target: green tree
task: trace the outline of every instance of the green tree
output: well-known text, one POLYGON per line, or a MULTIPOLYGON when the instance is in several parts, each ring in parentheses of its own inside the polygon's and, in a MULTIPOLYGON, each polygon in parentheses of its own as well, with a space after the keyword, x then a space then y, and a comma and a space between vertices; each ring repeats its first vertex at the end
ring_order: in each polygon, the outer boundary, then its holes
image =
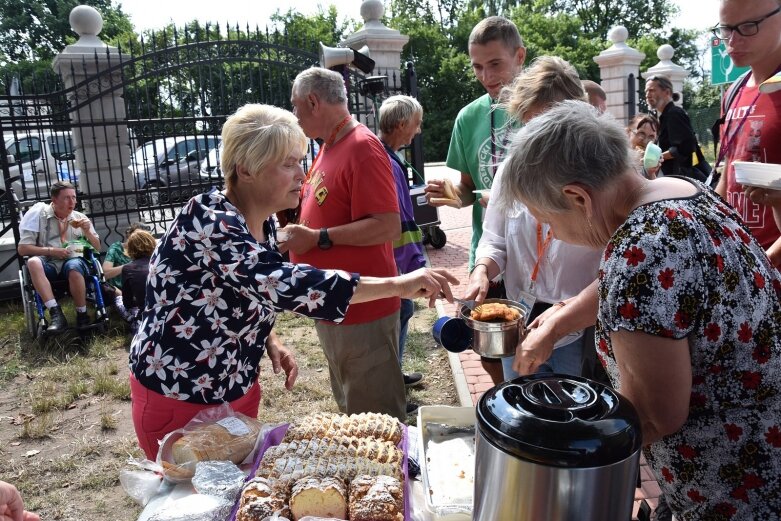
POLYGON ((124 34, 133 32, 133 26, 130 20, 118 4, 114 5, 113 0, 0 0, 0 54, 3 62, 38 61, 50 60, 68 44, 75 42, 77 37, 70 28, 69 19, 70 11, 78 5, 85 4, 94 7, 102 14, 104 21, 103 29, 100 36, 107 43, 124 34))
POLYGON ((614 25, 622 25, 626 27, 630 35, 638 36, 647 34, 660 35, 663 28, 672 17, 678 12, 678 8, 669 0, 555 0, 550 3, 549 12, 552 14, 562 12, 575 15, 581 20, 583 32, 588 36, 606 38, 609 31, 614 25))
POLYGON ((326 9, 319 5, 318 12, 313 15, 305 16, 292 9, 283 14, 278 9, 271 17, 273 27, 303 42, 321 42, 328 46, 334 46, 352 32, 356 25, 355 20, 347 19, 340 22, 338 12, 333 4, 326 9))

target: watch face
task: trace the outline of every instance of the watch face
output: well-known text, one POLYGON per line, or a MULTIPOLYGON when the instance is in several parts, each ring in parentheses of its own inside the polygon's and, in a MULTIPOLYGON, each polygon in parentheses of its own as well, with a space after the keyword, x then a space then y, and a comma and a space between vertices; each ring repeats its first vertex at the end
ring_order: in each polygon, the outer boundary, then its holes
POLYGON ((318 247, 324 250, 331 249, 332 243, 329 237, 326 229, 321 229, 318 242, 318 247))

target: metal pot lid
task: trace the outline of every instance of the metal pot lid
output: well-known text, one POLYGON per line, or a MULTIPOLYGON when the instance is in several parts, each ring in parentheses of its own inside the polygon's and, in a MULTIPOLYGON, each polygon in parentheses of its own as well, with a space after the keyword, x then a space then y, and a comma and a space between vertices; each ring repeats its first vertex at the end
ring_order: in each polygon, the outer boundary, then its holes
POLYGON ((572 468, 586 468, 604 466, 619 462, 634 454, 641 447, 641 432, 639 418, 631 403, 611 388, 589 379, 567 375, 547 373, 527 376, 503 383, 487 391, 480 399, 477 406, 478 429, 486 439, 501 450, 519 458, 545 465, 572 468))

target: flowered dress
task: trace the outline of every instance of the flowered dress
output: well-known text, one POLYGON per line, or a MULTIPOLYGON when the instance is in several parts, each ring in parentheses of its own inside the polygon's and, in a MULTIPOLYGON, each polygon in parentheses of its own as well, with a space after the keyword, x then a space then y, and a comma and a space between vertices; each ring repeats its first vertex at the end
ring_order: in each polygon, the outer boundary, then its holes
POLYGON ((608 334, 619 329, 678 339, 688 338, 692 367, 692 386, 688 417, 682 429, 649 446, 644 452, 678 520, 777 520, 781 514, 781 328, 781 277, 733 210, 717 196, 698 184, 702 191, 693 197, 659 201, 636 208, 611 238, 604 255, 600 273, 597 348, 612 380, 620 388, 617 366, 608 334))
POLYGON ((214 190, 192 198, 173 222, 157 247, 151 259, 147 284, 145 305, 139 331, 131 343, 130 370, 142 385, 167 397, 199 404, 216 404, 241 398, 255 382, 266 341, 279 311, 287 310, 313 318, 341 322, 358 281, 358 276, 335 270, 319 270, 307 265, 285 263, 276 246, 274 224, 270 219, 264 223, 265 243, 258 243, 251 235, 243 217, 221 192, 214 190))

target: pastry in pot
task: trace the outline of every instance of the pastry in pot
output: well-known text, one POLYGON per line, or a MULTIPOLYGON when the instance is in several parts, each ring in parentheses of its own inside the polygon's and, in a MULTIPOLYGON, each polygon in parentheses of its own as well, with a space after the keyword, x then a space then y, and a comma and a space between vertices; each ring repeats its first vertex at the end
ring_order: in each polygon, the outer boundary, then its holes
POLYGON ((501 303, 493 302, 480 305, 471 311, 470 318, 474 320, 485 322, 510 322, 520 319, 520 312, 516 309, 501 303))
POLYGON ((346 488, 342 480, 332 477, 317 478, 313 477, 306 477, 296 481, 293 486, 290 503, 290 508, 294 521, 298 520, 305 516, 341 519, 347 519, 347 497, 346 488))

